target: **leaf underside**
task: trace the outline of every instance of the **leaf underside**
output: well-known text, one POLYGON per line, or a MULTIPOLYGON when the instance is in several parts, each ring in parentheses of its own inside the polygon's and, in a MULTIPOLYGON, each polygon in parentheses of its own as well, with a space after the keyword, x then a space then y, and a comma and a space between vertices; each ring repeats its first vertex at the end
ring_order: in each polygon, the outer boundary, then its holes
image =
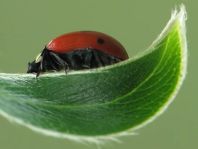
POLYGON ((185 35, 184 31, 185 25, 185 9, 181 8, 180 12, 175 11, 171 19, 162 34, 152 46, 142 55, 114 65, 86 71, 72 72, 66 75, 63 73, 42 75, 37 80, 34 75, 20 74, 0 74, 0 110, 2 114, 13 118, 33 127, 62 134, 82 136, 102 136, 116 134, 138 127, 152 119, 171 102, 183 80, 185 73, 185 35))

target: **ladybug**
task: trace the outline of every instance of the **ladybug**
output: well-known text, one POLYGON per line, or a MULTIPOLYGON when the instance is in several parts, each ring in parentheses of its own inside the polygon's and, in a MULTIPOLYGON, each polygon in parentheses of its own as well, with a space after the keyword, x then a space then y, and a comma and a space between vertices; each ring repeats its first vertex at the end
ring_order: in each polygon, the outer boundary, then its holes
POLYGON ((36 73, 37 78, 42 72, 59 71, 65 70, 66 73, 70 70, 78 70, 95 68, 112 64, 128 59, 127 53, 123 46, 115 39, 110 36, 100 32, 90 31, 77 31, 79 32, 74 32, 62 35, 50 41, 32 63, 28 63, 28 68, 27 73, 36 73))

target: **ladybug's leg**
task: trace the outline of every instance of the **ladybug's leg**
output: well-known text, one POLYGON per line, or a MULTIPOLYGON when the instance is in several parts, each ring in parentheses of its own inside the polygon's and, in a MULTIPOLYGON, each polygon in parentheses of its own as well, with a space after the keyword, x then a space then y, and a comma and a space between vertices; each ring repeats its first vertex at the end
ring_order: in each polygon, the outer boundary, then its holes
POLYGON ((54 57, 56 59, 56 63, 60 66, 64 68, 66 74, 69 70, 69 66, 66 61, 63 60, 60 56, 53 52, 50 52, 50 55, 54 57))
POLYGON ((105 64, 102 58, 104 55, 100 54, 102 53, 98 51, 93 49, 92 52, 92 63, 91 61, 92 65, 91 67, 93 68, 102 67, 100 66, 105 66, 105 64))
POLYGON ((69 66, 64 60, 64 68, 66 75, 69 71, 69 66))
POLYGON ((42 61, 39 66, 38 71, 36 73, 36 78, 38 78, 42 70, 42 61))
POLYGON ((88 48, 86 50, 86 54, 83 55, 83 62, 84 60, 82 67, 88 69, 92 68, 91 67, 91 62, 93 55, 92 50, 88 48))
POLYGON ((40 64, 38 68, 38 70, 36 74, 36 78, 38 78, 43 69, 43 59, 41 59, 40 64))
POLYGON ((93 55, 92 64, 92 68, 94 68, 104 66, 113 64, 121 61, 120 59, 115 57, 102 52, 98 50, 93 49, 93 55))
POLYGON ((67 74, 69 71, 69 66, 66 61, 62 61, 62 64, 64 68, 65 73, 67 74))
POLYGON ((39 70, 36 74, 36 78, 38 78, 40 74, 40 72, 39 70))

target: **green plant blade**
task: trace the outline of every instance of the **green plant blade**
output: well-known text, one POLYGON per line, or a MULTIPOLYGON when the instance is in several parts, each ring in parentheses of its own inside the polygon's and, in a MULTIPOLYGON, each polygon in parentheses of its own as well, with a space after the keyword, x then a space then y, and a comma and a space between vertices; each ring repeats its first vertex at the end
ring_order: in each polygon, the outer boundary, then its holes
POLYGON ((133 130, 138 128, 148 123, 158 116, 171 102, 175 96, 184 78, 186 71, 186 55, 185 16, 185 9, 183 5, 178 13, 175 9, 170 20, 165 28, 158 38, 152 45, 152 46, 141 55, 123 62, 114 65, 96 69, 84 71, 80 71, 72 72, 66 75, 63 73, 41 75, 37 80, 34 75, 20 74, 0 74, 0 113, 7 118, 8 118, 42 133, 59 137, 64 137, 73 139, 92 140, 99 138, 108 138, 129 133, 133 130))

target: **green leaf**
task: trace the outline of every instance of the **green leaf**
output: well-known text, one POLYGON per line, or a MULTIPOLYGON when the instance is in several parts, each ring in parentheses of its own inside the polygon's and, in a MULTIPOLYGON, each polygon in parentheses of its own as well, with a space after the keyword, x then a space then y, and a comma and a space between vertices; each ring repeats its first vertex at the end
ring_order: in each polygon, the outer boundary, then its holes
POLYGON ((172 15, 170 20, 165 28, 151 47, 142 54, 136 57, 114 65, 96 69, 84 71, 74 71, 66 75, 63 73, 54 73, 41 75, 37 80, 34 75, 22 74, 0 74, 0 113, 7 118, 32 129, 48 135, 59 137, 63 137, 78 140, 98 141, 96 139, 110 139, 118 136, 130 134, 136 129, 141 127, 155 119, 158 115, 162 113, 171 102, 178 91, 185 76, 186 70, 187 54, 185 28, 186 13, 184 6, 181 6, 180 11, 175 10, 172 15))

